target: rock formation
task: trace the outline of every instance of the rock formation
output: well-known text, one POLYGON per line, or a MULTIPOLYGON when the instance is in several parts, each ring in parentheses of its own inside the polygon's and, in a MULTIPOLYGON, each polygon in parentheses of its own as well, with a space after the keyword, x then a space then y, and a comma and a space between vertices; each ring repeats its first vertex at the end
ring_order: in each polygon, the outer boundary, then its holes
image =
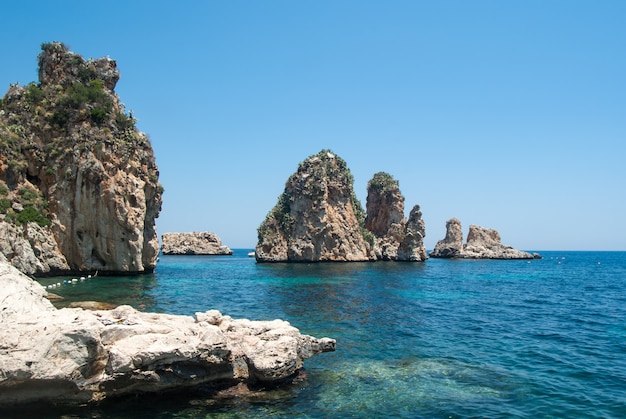
POLYGON ((216 234, 209 232, 192 232, 188 233, 166 233, 162 235, 162 253, 165 255, 232 255, 233 251, 226 246, 222 245, 221 239, 216 234))
POLYGON ((0 102, 0 229, 2 257, 28 274, 42 275, 97 270, 101 273, 135 273, 150 272, 154 269, 158 253, 158 239, 155 228, 155 219, 160 212, 162 188, 158 181, 159 173, 148 137, 136 129, 132 114, 127 114, 114 91, 119 75, 114 59, 104 58, 85 61, 81 56, 69 51, 65 45, 57 42, 43 45, 39 60, 39 83, 31 83, 26 86, 12 85, 0 102))
POLYGON ((374 235, 374 251, 378 260, 424 261, 427 257, 423 241, 425 234, 425 227, 421 215, 420 207, 416 206, 412 209, 409 224, 404 218, 404 197, 400 191, 398 181, 385 172, 377 172, 368 183, 368 192, 366 206, 365 228, 374 235))
POLYGON ((439 258, 493 259, 535 259, 540 258, 540 255, 517 250, 509 246, 503 245, 499 234, 495 229, 488 229, 474 225, 470 225, 466 244, 462 246, 462 232, 460 220, 453 218, 446 222, 446 237, 437 243, 434 250, 430 253, 430 257, 439 258))
POLYGON ((427 252, 423 240, 425 236, 425 224, 422 218, 422 214, 419 205, 415 205, 412 209, 405 227, 404 237, 400 243, 397 253, 399 261, 425 261, 427 258, 427 252))
POLYGON ((458 258, 462 257, 463 247, 463 236, 461 222, 456 218, 451 218, 446 223, 446 233, 445 238, 437 242, 434 249, 429 255, 430 257, 439 258, 458 258))
POLYGON ((287 180, 285 188, 276 205, 271 211, 258 229, 258 242, 255 253, 257 262, 310 262, 333 261, 364 261, 375 260, 372 243, 366 242, 364 224, 365 216, 360 203, 353 192, 353 178, 344 160, 326 149, 319 153, 311 156, 299 165, 297 171, 287 180))
POLYGON ((89 311, 78 308, 55 309, 46 298, 44 288, 6 263, 0 263, 0 320, 4 326, 0 330, 0 407, 39 402, 48 402, 58 404, 95 402, 114 396, 192 387, 201 385, 230 386, 240 383, 275 383, 290 379, 301 369, 304 360, 316 354, 335 350, 335 340, 327 338, 318 339, 302 334, 287 322, 279 320, 265 321, 236 320, 215 310, 195 314, 196 317, 138 312, 130 306, 121 306, 111 310, 89 311))

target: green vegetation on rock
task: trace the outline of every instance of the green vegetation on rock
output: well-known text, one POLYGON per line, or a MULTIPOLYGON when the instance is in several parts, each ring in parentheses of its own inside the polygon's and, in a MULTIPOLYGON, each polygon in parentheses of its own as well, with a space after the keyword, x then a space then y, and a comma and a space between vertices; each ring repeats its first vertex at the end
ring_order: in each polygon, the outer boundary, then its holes
POLYGON ((368 183, 367 187, 368 191, 371 190, 378 190, 383 192, 388 190, 392 188, 398 188, 400 183, 396 180, 389 174, 385 172, 377 172, 368 183))

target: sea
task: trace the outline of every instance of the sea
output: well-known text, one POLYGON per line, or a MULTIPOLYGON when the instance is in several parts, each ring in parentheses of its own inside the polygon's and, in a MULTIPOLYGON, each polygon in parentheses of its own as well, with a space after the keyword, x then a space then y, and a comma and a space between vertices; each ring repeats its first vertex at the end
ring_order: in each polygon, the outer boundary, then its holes
POLYGON ((258 264, 247 254, 253 249, 236 249, 233 256, 161 256, 155 274, 130 277, 91 277, 73 284, 70 278, 41 278, 42 285, 61 284, 52 291, 66 298, 59 307, 74 301, 95 300, 119 304, 129 304, 141 310, 188 315, 214 308, 231 317, 258 320, 285 319, 305 334, 337 339, 336 352, 319 354, 305 361, 305 378, 284 387, 254 392, 251 396, 215 399, 194 391, 117 399, 94 406, 71 408, 51 408, 27 413, 33 417, 73 418, 423 418, 626 418, 626 252, 536 251, 544 257, 539 260, 456 260, 430 259, 422 263, 396 262, 289 264, 258 264))

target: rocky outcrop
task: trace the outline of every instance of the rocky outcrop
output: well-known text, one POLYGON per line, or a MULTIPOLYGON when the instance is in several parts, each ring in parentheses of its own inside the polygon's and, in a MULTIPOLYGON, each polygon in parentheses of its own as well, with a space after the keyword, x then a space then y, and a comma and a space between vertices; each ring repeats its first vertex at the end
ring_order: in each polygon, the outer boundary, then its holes
POLYGON ((446 233, 445 238, 437 242, 434 249, 429 255, 430 257, 439 258, 458 258, 462 257, 463 249, 463 235, 461 223, 457 218, 451 218, 446 223, 446 233))
POLYGON ((365 228, 374 235, 374 251, 378 260, 422 261, 427 259, 426 252, 423 242, 425 234, 425 226, 421 216, 420 206, 416 206, 412 209, 409 222, 404 218, 404 197, 400 191, 398 181, 385 172, 377 172, 368 183, 368 192, 366 204, 366 211, 365 228))
POLYGON ((240 383, 276 383, 289 380, 302 368, 304 360, 316 354, 335 350, 335 340, 327 338, 318 339, 301 333, 287 322, 281 320, 265 321, 236 320, 215 310, 196 313, 194 317, 140 312, 129 306, 121 306, 111 310, 88 311, 80 308, 55 309, 47 299, 45 289, 6 263, 0 263, 0 320, 4 326, 0 330, 0 407, 37 402, 49 402, 57 404, 95 402, 114 396, 192 387, 201 385, 230 386, 240 383))
POLYGON ((499 233, 493 229, 488 229, 474 225, 470 225, 466 244, 462 246, 462 233, 461 224, 458 219, 452 218, 446 224, 446 237, 437 243, 434 250, 430 253, 430 257, 439 258, 491 259, 535 259, 540 258, 540 255, 517 250, 510 246, 502 245, 499 233))
POLYGON ((188 233, 166 233, 162 235, 162 253, 165 255, 232 255, 233 251, 228 247, 223 245, 220 238, 216 234, 209 232, 192 232, 188 233))
POLYGON ((428 258, 423 240, 425 236, 425 224, 422 218, 422 214, 419 205, 415 205, 410 212, 409 218, 405 226, 404 235, 399 245, 397 253, 398 259, 400 261, 424 261, 428 258))
POLYGON ((108 58, 85 60, 62 43, 43 44, 39 60, 39 83, 31 83, 26 86, 12 85, 0 102, 0 233, 3 237, 2 253, 5 259, 25 272, 36 275, 89 271, 98 271, 102 274, 151 272, 155 266, 159 248, 154 221, 160 212, 162 188, 158 181, 159 173, 148 137, 136 129, 132 113, 127 114, 114 91, 119 75, 115 61, 108 58))
POLYGON ((515 249, 513 247, 502 244, 499 233, 493 229, 489 229, 474 225, 470 225, 466 244, 464 245, 463 254, 465 258, 478 259, 528 259, 539 258, 539 255, 526 252, 515 249))
POLYGON ((353 178, 344 160, 328 150, 324 150, 300 163, 297 171, 287 180, 285 188, 276 205, 271 211, 258 229, 258 241, 255 254, 257 262, 311 262, 334 261, 364 261, 375 260, 372 245, 363 235, 368 231, 364 229, 365 214, 353 190, 353 178))

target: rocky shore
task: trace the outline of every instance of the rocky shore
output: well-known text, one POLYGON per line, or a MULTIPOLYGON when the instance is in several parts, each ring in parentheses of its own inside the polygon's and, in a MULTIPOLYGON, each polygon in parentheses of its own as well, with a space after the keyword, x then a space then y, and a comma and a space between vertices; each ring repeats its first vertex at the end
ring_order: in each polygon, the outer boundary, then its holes
POLYGON ((0 329, 0 408, 36 402, 46 402, 58 404, 76 404, 97 402, 111 397, 207 385, 226 387, 263 383, 273 384, 288 381, 296 375, 307 358, 322 352, 335 351, 335 340, 327 338, 318 339, 301 333, 286 321, 252 321, 245 319, 233 319, 215 310, 197 313, 193 317, 140 312, 129 306, 121 306, 111 310, 90 311, 79 308, 56 309, 47 299, 44 288, 7 263, 0 263, 0 320, 4 326, 0 329))
POLYGON ((223 245, 220 238, 216 234, 209 232, 191 232, 187 233, 166 233, 162 235, 162 253, 165 255, 232 255, 233 251, 228 247, 223 245))

